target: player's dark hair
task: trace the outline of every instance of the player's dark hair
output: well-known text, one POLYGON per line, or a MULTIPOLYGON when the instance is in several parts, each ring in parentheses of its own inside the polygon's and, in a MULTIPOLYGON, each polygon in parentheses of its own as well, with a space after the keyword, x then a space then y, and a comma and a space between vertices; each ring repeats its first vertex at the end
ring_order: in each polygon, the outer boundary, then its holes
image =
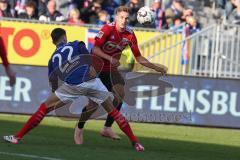
POLYGON ((51 33, 52 41, 55 45, 62 37, 62 36, 66 35, 66 31, 64 29, 60 28, 55 28, 51 33))
POLYGON ((130 14, 130 8, 126 6, 119 6, 117 9, 116 7, 115 14, 118 14, 120 12, 126 12, 130 14))

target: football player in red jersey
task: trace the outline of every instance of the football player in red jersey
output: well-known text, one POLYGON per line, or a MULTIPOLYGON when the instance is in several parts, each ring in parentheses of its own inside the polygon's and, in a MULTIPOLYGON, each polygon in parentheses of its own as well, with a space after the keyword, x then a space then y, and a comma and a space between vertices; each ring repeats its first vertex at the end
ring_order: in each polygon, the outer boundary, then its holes
POLYGON ((2 60, 3 65, 5 69, 5 71, 9 79, 10 86, 13 86, 14 85, 16 81, 16 77, 14 72, 12 71, 9 63, 7 57, 7 52, 5 47, 3 41, 2 37, 0 37, 0 57, 2 60))
MULTIPOLYGON (((114 93, 115 97, 113 104, 119 111, 122 105, 122 101, 124 97, 124 85, 125 83, 123 78, 119 72, 117 68, 120 64, 119 60, 121 56, 122 51, 129 45, 134 55, 137 62, 144 66, 152 69, 165 75, 167 71, 167 67, 160 65, 155 65, 150 62, 142 56, 139 50, 137 40, 133 30, 128 27, 127 26, 129 19, 129 7, 121 6, 116 9, 115 15, 116 14, 115 22, 108 24, 104 25, 99 32, 95 39, 95 43, 92 52, 97 56, 101 58, 105 62, 101 71, 100 71, 98 66, 94 63, 96 71, 98 71, 99 77, 108 90, 114 93)), ((83 129, 85 122, 90 116, 90 111, 89 113, 87 107, 85 107, 82 112, 82 116, 80 118, 78 123, 75 128, 74 139, 76 144, 83 144, 83 129), (83 114, 87 112, 89 114, 83 114)), ((120 137, 112 131, 111 127, 114 121, 108 114, 108 116, 105 125, 101 133, 102 136, 114 139, 120 139, 120 137)))

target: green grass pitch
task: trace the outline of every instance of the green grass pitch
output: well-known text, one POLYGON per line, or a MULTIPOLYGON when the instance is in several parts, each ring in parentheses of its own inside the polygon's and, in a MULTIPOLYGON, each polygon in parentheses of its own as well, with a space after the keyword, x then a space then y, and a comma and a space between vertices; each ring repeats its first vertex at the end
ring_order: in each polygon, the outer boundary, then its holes
POLYGON ((59 160, 140 160, 240 160, 240 130, 224 129, 206 128, 170 125, 152 124, 145 124, 131 123, 134 132, 144 146, 146 150, 144 153, 137 153, 130 144, 126 136, 121 133, 121 132, 115 124, 113 128, 123 138, 119 141, 115 141, 101 137, 99 132, 102 128, 104 122, 100 121, 92 120, 87 123, 85 127, 84 138, 84 145, 78 146, 73 144, 73 130, 77 120, 64 120, 57 118, 49 117, 45 118, 41 124, 29 134, 26 135, 21 143, 17 145, 7 143, 2 140, 2 135, 14 134, 23 124, 27 120, 29 116, 0 114, 0 134, 1 138, 0 143, 0 160, 28 160, 32 159, 59 160))

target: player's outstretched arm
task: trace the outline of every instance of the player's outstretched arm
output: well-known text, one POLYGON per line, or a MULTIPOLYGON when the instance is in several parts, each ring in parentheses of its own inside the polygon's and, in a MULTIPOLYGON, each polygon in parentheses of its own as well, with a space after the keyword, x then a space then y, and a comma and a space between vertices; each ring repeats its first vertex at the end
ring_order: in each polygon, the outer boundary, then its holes
POLYGON ((138 62, 142 65, 149 68, 153 69, 158 72, 159 72, 164 75, 165 74, 167 73, 168 68, 165 66, 160 64, 156 65, 155 65, 147 60, 146 58, 142 56, 137 56, 139 57, 136 57, 137 62, 138 62))
POLYGON ((137 62, 146 67, 153 69, 158 72, 159 72, 164 75, 165 74, 167 73, 167 67, 163 65, 157 64, 159 65, 155 65, 147 60, 146 58, 142 56, 138 47, 138 44, 137 39, 134 33, 133 34, 131 41, 131 45, 130 45, 132 52, 133 53, 135 58, 136 58, 137 62))

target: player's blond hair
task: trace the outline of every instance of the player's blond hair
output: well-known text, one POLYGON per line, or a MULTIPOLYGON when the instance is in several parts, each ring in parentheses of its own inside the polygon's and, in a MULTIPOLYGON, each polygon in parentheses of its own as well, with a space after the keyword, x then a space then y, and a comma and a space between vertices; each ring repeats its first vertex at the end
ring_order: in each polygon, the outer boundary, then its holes
POLYGON ((119 6, 117 9, 116 7, 115 14, 117 14, 121 12, 126 12, 130 14, 130 8, 126 6, 119 6))

